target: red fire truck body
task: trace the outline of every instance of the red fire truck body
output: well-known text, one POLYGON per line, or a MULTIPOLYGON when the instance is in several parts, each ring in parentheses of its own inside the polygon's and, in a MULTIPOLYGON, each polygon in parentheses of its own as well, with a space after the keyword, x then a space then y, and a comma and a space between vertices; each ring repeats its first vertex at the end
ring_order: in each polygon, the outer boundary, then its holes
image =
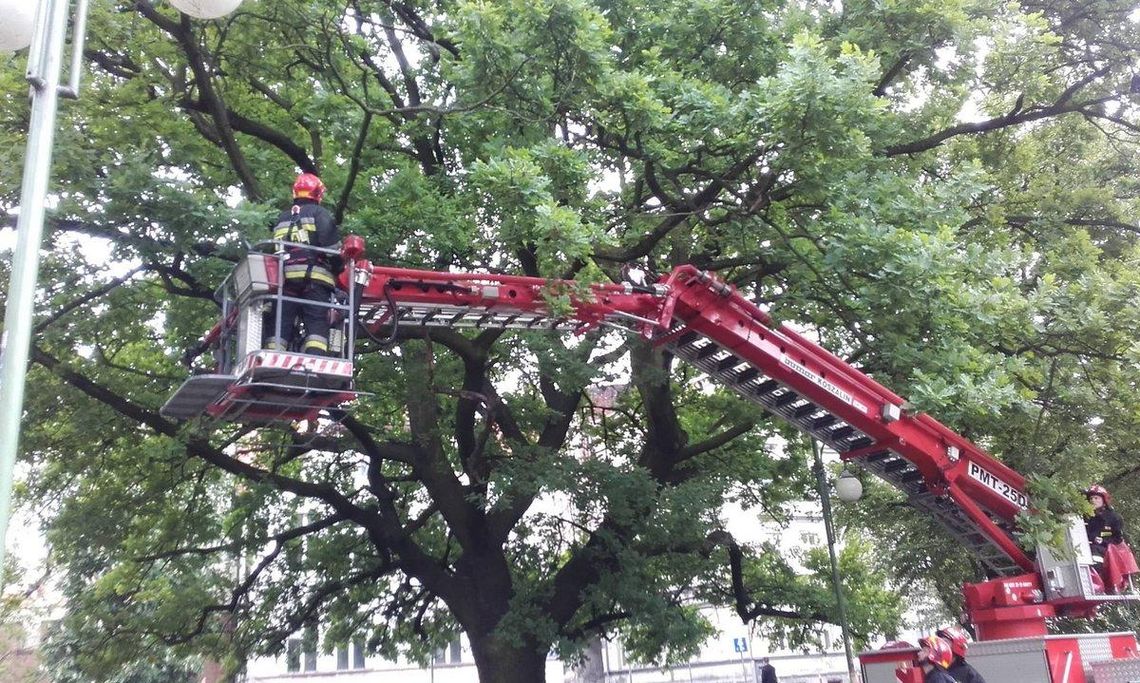
MULTIPOLYGON (((363 259, 364 241, 352 236, 344 244, 343 301, 330 303, 333 358, 262 349, 263 322, 275 299, 283 296, 280 255, 254 253, 237 267, 222 289, 223 319, 203 340, 215 350, 218 362, 214 372, 192 376, 164 406, 164 415, 180 418, 199 417, 254 424, 312 419, 357 397, 353 379, 354 342, 358 334, 385 335, 394 341, 398 328, 538 329, 581 332, 604 324, 638 334, 789 423, 902 491, 911 505, 933 515, 959 544, 975 555, 992 579, 964 587, 965 608, 980 642, 972 646, 969 661, 991 667, 990 683, 1071 683, 1140 680, 1111 677, 1108 666, 1137 667, 1135 634, 1049 636, 1046 621, 1055 616, 1091 616, 1102 603, 1138 599, 1130 585, 1101 586, 1080 524, 1070 531, 1066 548, 1029 554, 1014 540, 1015 516, 1029 506, 1024 477, 928 415, 907 411, 904 399, 786 325, 775 325, 766 312, 709 273, 684 265, 652 284, 621 283, 583 286, 570 282, 518 276, 422 271, 376 266, 363 259)), ((913 651, 891 650, 863 654, 865 683, 896 680, 881 673, 913 658, 913 651)))
MULTIPOLYGON (((969 646, 968 661, 989 683, 1133 683, 1140 680, 1140 659, 1137 655, 1136 634, 1131 632, 1102 634, 1046 635, 974 642, 969 646)), ((912 665, 918 648, 893 648, 861 653, 862 683, 923 683, 922 671, 912 665)))

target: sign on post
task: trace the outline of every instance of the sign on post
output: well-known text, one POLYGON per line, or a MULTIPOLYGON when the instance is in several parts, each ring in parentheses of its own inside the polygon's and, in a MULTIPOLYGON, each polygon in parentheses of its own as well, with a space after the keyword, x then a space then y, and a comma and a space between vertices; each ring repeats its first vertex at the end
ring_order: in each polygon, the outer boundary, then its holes
POLYGON ((737 653, 743 653, 748 650, 747 641, 745 638, 733 638, 734 651, 737 653))

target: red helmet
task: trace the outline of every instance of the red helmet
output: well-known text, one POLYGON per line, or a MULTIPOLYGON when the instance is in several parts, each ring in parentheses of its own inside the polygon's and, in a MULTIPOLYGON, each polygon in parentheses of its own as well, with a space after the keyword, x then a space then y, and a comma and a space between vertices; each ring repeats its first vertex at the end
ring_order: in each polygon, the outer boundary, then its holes
POLYGON ((936 636, 944 639, 949 642, 953 655, 964 658, 967 654, 969 639, 967 632, 963 628, 956 626, 950 626, 937 630, 936 636))
POLYGON ((919 640, 920 651, 917 657, 918 663, 928 662, 943 669, 948 669, 953 660, 953 655, 950 643, 946 640, 937 636, 927 636, 919 640))
POLYGON ((319 202, 323 197, 326 188, 318 176, 311 173, 302 173, 296 179, 293 185, 293 198, 308 198, 319 202))
POLYGON ((1102 486, 1098 484, 1091 486, 1084 491, 1086 498, 1093 496, 1100 496, 1106 506, 1111 506, 1111 497, 1108 491, 1102 486))

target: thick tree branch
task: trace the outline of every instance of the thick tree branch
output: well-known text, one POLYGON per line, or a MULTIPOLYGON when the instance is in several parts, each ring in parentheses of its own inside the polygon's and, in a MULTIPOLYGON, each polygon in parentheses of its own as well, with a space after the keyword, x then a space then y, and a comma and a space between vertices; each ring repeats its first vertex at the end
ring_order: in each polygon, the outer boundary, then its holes
MULTIPOLYGON (((279 490, 303 497, 322 501, 344 517, 365 529, 378 548, 390 548, 399 555, 401 565, 440 596, 452 596, 457 589, 448 574, 405 535, 397 512, 390 502, 382 500, 379 512, 364 509, 356 505, 337 490, 332 484, 308 482, 254 466, 213 447, 204 438, 192 436, 184 442, 188 454, 201 459, 235 476, 257 483, 266 483, 279 490)), ((33 344, 30 355, 32 361, 44 367, 69 385, 140 425, 171 438, 179 438, 180 429, 178 425, 90 380, 33 344)))
POLYGON ((457 45, 448 39, 438 38, 427 23, 412 7, 405 3, 397 0, 385 0, 385 2, 395 15, 399 17, 414 35, 430 45, 437 45, 448 51, 456 59, 460 58, 460 53, 457 45))
POLYGON ((1073 97, 1084 87, 1109 73, 1114 67, 1110 64, 1094 71, 1071 85, 1050 105, 1023 109, 1020 98, 1011 111, 1004 115, 978 122, 964 123, 949 127, 925 138, 907 143, 886 148, 880 153, 885 156, 894 156, 917 153, 937 147, 947 140, 960 135, 984 133, 1068 113, 1081 111, 1093 104, 1115 99, 1115 96, 1079 102, 1073 101, 1073 97))
POLYGON ((177 548, 134 558, 138 562, 147 562, 191 555, 209 556, 221 552, 237 552, 247 545, 263 545, 269 542, 273 542, 279 545, 291 540, 331 527, 345 520, 343 515, 335 513, 316 521, 278 533, 255 539, 244 539, 212 546, 177 548))
POLYGON ((727 549, 730 569, 732 594, 735 600, 735 608, 744 623, 748 623, 762 616, 778 617, 797 620, 831 622, 832 618, 820 611, 807 613, 775 608, 755 602, 744 583, 743 570, 743 552, 739 545, 728 532, 721 530, 710 534, 707 542, 710 552, 712 547, 723 546, 727 549))
POLYGON ((677 455, 677 463, 704 453, 720 448, 752 430, 756 423, 750 420, 738 424, 715 435, 701 442, 682 448, 677 455))
POLYGON ((207 64, 208 57, 199 46, 189 16, 183 15, 180 23, 175 24, 164 17, 148 2, 139 0, 136 5, 145 17, 172 36, 182 48, 186 56, 200 94, 212 118, 220 145, 227 156, 244 189, 247 199, 256 202, 263 199, 257 180, 234 137, 226 107, 221 96, 214 87, 211 72, 207 64))
POLYGON ((881 97, 885 95, 887 90, 894 81, 904 70, 910 60, 910 55, 904 51, 887 71, 886 70, 871 93, 877 97, 881 97))
POLYGON ((131 270, 123 276, 116 278, 70 302, 36 324, 32 333, 38 334, 72 311, 96 300, 112 291, 134 277, 138 273, 147 269, 144 265, 131 270))
POLYGON ((463 487, 447 459, 442 439, 440 423, 441 409, 434 392, 429 389, 433 384, 432 374, 433 352, 429 342, 413 346, 405 345, 403 349, 404 366, 408 371, 409 380, 406 395, 410 432, 419 436, 417 444, 420 454, 412 464, 414 472, 440 507, 440 512, 447 521, 457 540, 466 551, 474 551, 480 536, 478 529, 483 517, 465 497, 463 487))
MULTIPOLYGON (((224 114, 228 127, 234 131, 249 135, 273 146, 285 154, 304 172, 319 173, 319 168, 307 151, 295 142, 292 137, 280 131, 246 117, 225 106, 224 114)), ((214 108, 200 99, 194 99, 188 96, 182 99, 181 104, 185 110, 212 114, 214 108)))

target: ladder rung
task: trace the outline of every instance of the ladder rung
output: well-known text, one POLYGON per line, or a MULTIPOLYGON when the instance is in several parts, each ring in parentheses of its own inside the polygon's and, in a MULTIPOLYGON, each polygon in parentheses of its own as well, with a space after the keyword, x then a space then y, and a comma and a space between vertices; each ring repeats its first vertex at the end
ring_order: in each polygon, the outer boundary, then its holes
POLYGON ((793 411, 793 417, 796 419, 801 419, 817 412, 818 408, 814 403, 809 402, 805 405, 797 408, 793 411))
POLYGON ((722 373, 735 367, 741 364, 742 361, 734 355, 730 355, 729 357, 718 362, 716 367, 717 373, 722 373))
POLYGON ((736 382, 743 384, 761 375, 760 371, 754 367, 749 367, 739 373, 736 378, 736 382))
POLYGON ((829 436, 830 438, 838 441, 847 438, 856 432, 855 428, 849 425, 845 425, 838 428, 831 432, 829 436))
POLYGON ((826 428, 839 421, 839 418, 833 414, 828 414, 823 416, 812 421, 811 428, 815 430, 826 428))
POLYGON ((777 407, 783 407, 793 402, 800 397, 794 391, 788 390, 776 398, 774 402, 777 407))
POLYGON ((771 393, 780 386, 777 381, 770 379, 758 385, 755 389, 755 394, 762 397, 771 393))
POLYGON ((900 481, 904 483, 911 483, 924 480, 922 473, 916 469, 911 471, 903 473, 900 477, 900 481))
POLYGON ((703 360, 715 354, 720 348, 716 343, 710 343, 705 346, 698 349, 694 355, 694 360, 703 360))

